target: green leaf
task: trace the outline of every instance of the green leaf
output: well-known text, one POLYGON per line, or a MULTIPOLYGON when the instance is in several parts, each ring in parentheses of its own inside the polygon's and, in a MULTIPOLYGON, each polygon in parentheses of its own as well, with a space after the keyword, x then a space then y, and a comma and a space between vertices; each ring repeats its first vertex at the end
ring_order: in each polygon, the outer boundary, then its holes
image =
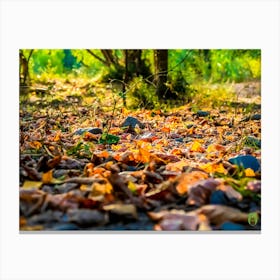
POLYGON ((120 138, 120 137, 114 135, 108 134, 102 134, 101 138, 99 139, 99 143, 102 144, 117 144, 119 142, 120 138))

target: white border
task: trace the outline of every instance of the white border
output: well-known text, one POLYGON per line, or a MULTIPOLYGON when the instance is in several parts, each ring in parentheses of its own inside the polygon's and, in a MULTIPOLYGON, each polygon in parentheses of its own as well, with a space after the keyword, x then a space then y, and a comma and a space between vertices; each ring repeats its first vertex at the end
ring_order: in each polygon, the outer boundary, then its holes
POLYGON ((0 159, 1 163, 0 186, 1 212, 0 275, 2 280, 15 279, 161 279, 279 279, 279 186, 279 126, 279 2, 267 0, 259 1, 128 1, 22 1, 6 0, 1 2, 1 103, 1 148, 0 159), (249 234, 213 234, 209 235, 185 234, 48 234, 37 234, 23 235, 18 232, 18 77, 18 48, 101 48, 262 48, 262 175, 262 233, 257 235, 249 234))

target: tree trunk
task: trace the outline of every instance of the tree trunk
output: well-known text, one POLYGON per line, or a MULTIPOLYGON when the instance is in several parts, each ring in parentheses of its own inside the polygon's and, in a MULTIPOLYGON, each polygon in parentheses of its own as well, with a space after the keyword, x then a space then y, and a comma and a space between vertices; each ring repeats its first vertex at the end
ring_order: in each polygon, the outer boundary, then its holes
POLYGON ((155 77, 154 82, 156 85, 156 93, 160 100, 161 99, 168 99, 172 98, 172 96, 171 92, 167 86, 166 86, 168 75, 167 77, 168 71, 168 50, 154 50, 154 57, 155 73, 155 77))
POLYGON ((130 81, 133 77, 137 77, 141 76, 145 78, 151 75, 149 68, 145 65, 145 61, 142 58, 142 50, 140 49, 137 49, 133 50, 124 50, 125 60, 125 71, 126 69, 125 77, 125 81, 126 83, 130 81))
POLYGON ((19 54, 20 56, 20 57, 19 76, 20 74, 20 85, 27 86, 30 84, 29 66, 29 62, 32 54, 33 53, 33 49, 31 49, 27 58, 25 56, 22 50, 21 49, 19 54))

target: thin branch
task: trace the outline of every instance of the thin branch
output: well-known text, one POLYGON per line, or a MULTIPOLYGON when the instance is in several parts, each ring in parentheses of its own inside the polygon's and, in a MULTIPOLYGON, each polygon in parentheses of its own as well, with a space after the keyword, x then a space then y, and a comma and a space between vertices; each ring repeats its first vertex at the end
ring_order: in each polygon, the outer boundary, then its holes
POLYGON ((85 50, 89 53, 94 57, 100 61, 107 66, 110 66, 110 64, 105 60, 93 53, 90 49, 87 49, 85 50))

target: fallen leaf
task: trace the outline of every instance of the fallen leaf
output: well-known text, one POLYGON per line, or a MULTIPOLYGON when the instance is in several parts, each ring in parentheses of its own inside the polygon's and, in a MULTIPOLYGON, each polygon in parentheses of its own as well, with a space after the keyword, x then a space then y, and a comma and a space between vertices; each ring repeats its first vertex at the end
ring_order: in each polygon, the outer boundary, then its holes
POLYGON ((87 227, 90 226, 102 225, 106 224, 108 220, 107 216, 103 213, 97 210, 86 209, 80 208, 82 209, 71 209, 67 211, 68 219, 71 222, 78 224, 78 225, 87 227))
POLYGON ((193 171, 189 173, 184 173, 179 176, 176 180, 178 183, 176 187, 176 189, 180 195, 184 194, 187 192, 188 192, 189 187, 196 183, 197 181, 202 180, 208 178, 208 176, 205 172, 199 171, 193 171))
POLYGON ((188 191, 188 195, 187 204, 189 205, 193 205, 200 206, 208 203, 212 192, 222 183, 219 180, 210 178, 205 180, 200 181, 193 185, 191 185, 188 191))
POLYGON ((22 187, 22 189, 27 189, 25 190, 34 189, 38 189, 42 187, 43 182, 39 181, 25 181, 22 187))
POLYGON ((180 161, 173 163, 175 162, 169 163, 166 165, 166 170, 169 171, 182 171, 185 166, 188 166, 188 163, 184 160, 180 160, 180 161))
POLYGON ((202 146, 200 142, 196 141, 194 141, 190 149, 191 152, 205 152, 205 148, 202 146))
POLYGON ((32 148, 37 150, 41 148, 42 146, 42 144, 38 141, 32 141, 34 142, 29 142, 29 146, 32 148))
POLYGON ((149 151, 149 150, 140 147, 139 150, 139 151, 137 159, 139 162, 148 163, 150 160, 151 155, 149 151))
POLYGON ((43 173, 42 177, 42 181, 45 185, 46 184, 52 183, 53 177, 52 172, 53 174, 53 170, 49 170, 48 172, 44 173, 43 173))
POLYGON ((136 192, 137 188, 135 184, 131 181, 128 181, 128 187, 133 193, 136 192))
POLYGON ((116 215, 124 217, 126 217, 126 219, 138 219, 137 209, 136 209, 135 205, 131 204, 111 204, 103 207, 104 210, 116 215))
POLYGON ((211 162, 204 164, 200 165, 200 168, 206 172, 210 174, 214 173, 227 174, 227 170, 224 167, 222 163, 216 163, 211 162))
POLYGON ((244 213, 237 209, 230 207, 222 205, 206 205, 194 211, 196 213, 200 215, 201 214, 205 215, 212 224, 219 225, 223 224, 224 222, 228 222, 228 221, 232 222, 241 223, 247 223, 248 221, 248 214, 244 213))
POLYGON ((261 181, 250 181, 245 188, 246 189, 256 193, 259 193, 261 190, 261 181))
POLYGON ((256 176, 254 170, 250 168, 246 168, 245 171, 245 176, 248 177, 255 177, 256 176))

